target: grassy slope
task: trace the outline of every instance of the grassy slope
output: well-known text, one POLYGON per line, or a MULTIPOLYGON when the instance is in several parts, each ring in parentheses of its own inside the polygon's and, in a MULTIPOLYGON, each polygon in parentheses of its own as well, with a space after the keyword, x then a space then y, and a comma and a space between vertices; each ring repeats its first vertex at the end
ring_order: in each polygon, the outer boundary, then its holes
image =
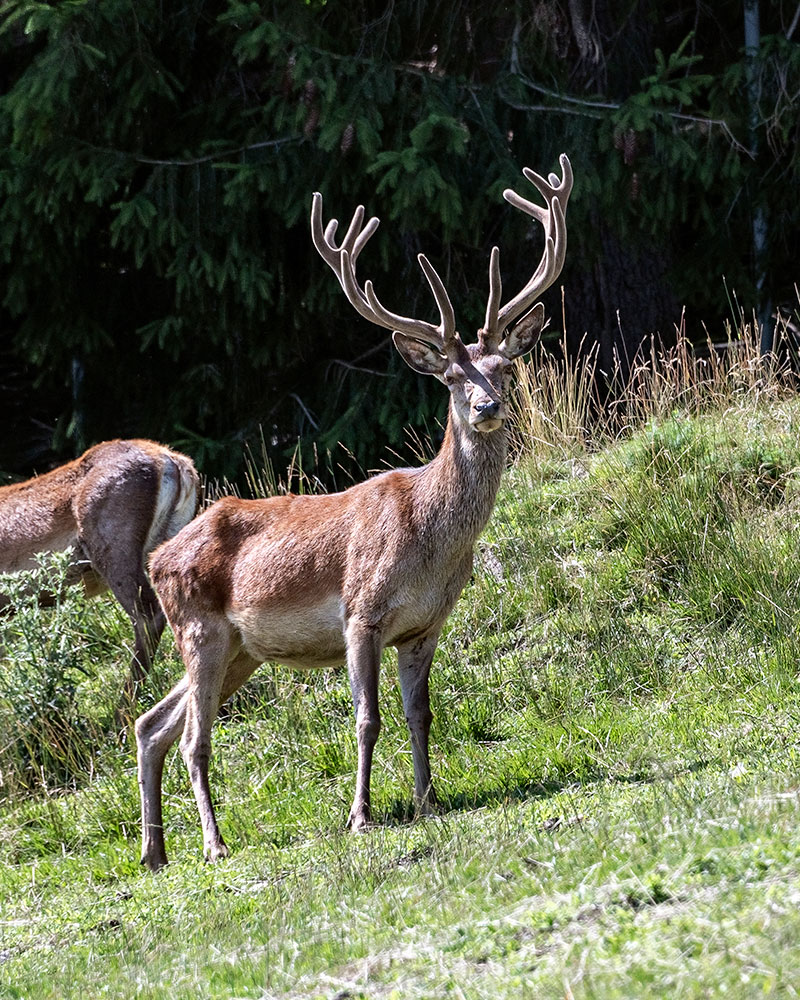
MULTIPOLYGON (((800 405, 785 403, 734 405, 706 416, 664 420, 595 455, 518 466, 508 475, 473 582, 461 598, 441 647, 433 677, 433 767, 445 808, 439 819, 410 823, 411 766, 391 657, 387 655, 382 686, 383 726, 373 779, 378 828, 358 838, 341 831, 352 791, 355 755, 347 682, 341 671, 304 675, 265 667, 216 730, 212 780, 233 858, 217 866, 202 865, 197 815, 179 754, 171 756, 166 777, 169 868, 155 878, 138 869, 138 793, 131 745, 117 747, 103 733, 125 658, 126 623, 112 605, 68 603, 46 616, 31 608, 6 629, 6 659, 0 665, 0 851, 0 997, 101 997, 597 997, 795 996, 800 982, 800 842, 798 636, 800 569, 800 405), (60 749, 45 754, 46 735, 60 749)), ((172 653, 159 666, 150 691, 163 691, 179 669, 172 653)))

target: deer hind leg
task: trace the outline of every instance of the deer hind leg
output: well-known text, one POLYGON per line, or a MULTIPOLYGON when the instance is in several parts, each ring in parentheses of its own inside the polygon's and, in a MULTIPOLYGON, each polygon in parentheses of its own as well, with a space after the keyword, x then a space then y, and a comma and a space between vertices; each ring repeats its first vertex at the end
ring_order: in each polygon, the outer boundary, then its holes
POLYGON ((165 623, 163 613, 145 571, 145 554, 152 542, 151 535, 159 497, 160 483, 157 468, 147 460, 126 466, 126 474, 106 479, 95 469, 88 476, 72 502, 78 529, 78 553, 84 555, 94 575, 111 590, 131 620, 134 632, 134 648, 129 677, 125 686, 125 699, 130 703, 148 672, 165 623))
POLYGON ((406 719, 410 737, 414 774, 414 796, 416 812, 421 815, 433 814, 438 801, 432 784, 429 757, 429 735, 432 718, 429 696, 429 672, 439 636, 438 632, 434 635, 424 637, 398 647, 398 671, 406 719))
POLYGON ((165 698, 137 720, 135 727, 137 746, 138 779, 140 791, 142 826, 142 848, 141 863, 154 872, 167 864, 163 827, 162 798, 162 781, 164 762, 168 751, 183 731, 188 697, 188 677, 184 676, 165 698))
POLYGON ((136 705, 139 689, 149 673, 166 621, 162 608, 143 570, 134 575, 121 577, 108 584, 132 622, 134 634, 134 648, 128 675, 125 681, 117 713, 118 721, 124 722, 132 707, 136 705))
MULTIPOLYGON (((167 863, 163 829, 162 794, 162 781, 164 762, 169 749, 190 724, 189 720, 190 692, 191 683, 187 673, 164 699, 136 721, 137 750, 142 822, 142 863, 155 872, 167 863)), ((242 651, 232 660, 225 674, 219 699, 221 705, 247 680, 259 663, 242 651)), ((218 839, 224 849, 213 857, 224 857, 228 851, 217 830, 218 839)), ((205 788, 208 796, 208 779, 206 758, 205 788)), ((209 798, 208 806, 211 810, 212 822, 216 826, 209 798)), ((188 752, 182 745, 181 749, 185 759, 188 752)))
POLYGON ((123 697, 129 701, 135 703, 139 687, 148 674, 166 623, 166 619, 160 604, 145 576, 139 583, 138 591, 131 610, 123 604, 131 619, 134 631, 134 651, 125 685, 123 697))
POLYGON ((166 622, 162 608, 144 570, 142 549, 136 540, 121 538, 113 551, 93 552, 91 568, 81 573, 88 597, 102 592, 107 585, 131 620, 134 634, 134 648, 122 700, 122 707, 135 704, 139 687, 148 674, 166 622))
POLYGON ((380 719, 378 701, 378 680, 382 645, 376 630, 356 622, 351 622, 346 629, 347 663, 356 720, 356 731, 358 751, 358 764, 355 793, 347 824, 353 832, 363 830, 371 822, 370 781, 373 753, 380 729, 380 719))
POLYGON ((209 781, 209 765, 211 749, 211 730, 221 705, 258 666, 258 662, 240 649, 240 641, 227 621, 214 622, 208 619, 192 624, 190 640, 180 628, 176 634, 187 668, 189 682, 186 717, 180 749, 189 774, 201 821, 204 855, 207 860, 214 861, 228 856, 229 852, 218 827, 212 802, 209 781))

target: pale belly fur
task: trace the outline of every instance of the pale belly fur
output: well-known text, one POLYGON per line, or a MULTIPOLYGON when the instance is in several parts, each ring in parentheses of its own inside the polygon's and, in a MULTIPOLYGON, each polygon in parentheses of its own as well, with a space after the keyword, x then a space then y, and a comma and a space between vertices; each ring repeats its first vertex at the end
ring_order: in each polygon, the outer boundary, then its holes
POLYGON ((336 595, 320 603, 304 608, 228 608, 227 617, 240 633, 244 650, 259 662, 270 661, 292 666, 321 667, 342 664, 345 659, 344 622, 340 597, 336 595))
MULTIPOLYGON (((278 607, 230 606, 225 614, 239 632, 245 652, 260 662, 274 662, 291 666, 312 668, 339 665, 346 661, 345 629, 346 623, 341 599, 337 593, 320 602, 303 607, 278 607)), ((382 645, 387 646, 424 634, 431 628, 440 626, 450 609, 454 598, 443 587, 432 586, 412 593, 397 594, 386 609, 380 628, 382 645)))

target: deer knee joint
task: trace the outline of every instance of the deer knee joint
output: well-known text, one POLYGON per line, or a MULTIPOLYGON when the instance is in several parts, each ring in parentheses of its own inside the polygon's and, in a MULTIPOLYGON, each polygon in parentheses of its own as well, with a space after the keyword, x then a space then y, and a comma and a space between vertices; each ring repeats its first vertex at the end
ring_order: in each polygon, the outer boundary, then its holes
POLYGON ((378 714, 365 715, 358 718, 356 730, 359 742, 364 741, 373 745, 377 742, 381 727, 381 721, 378 714))

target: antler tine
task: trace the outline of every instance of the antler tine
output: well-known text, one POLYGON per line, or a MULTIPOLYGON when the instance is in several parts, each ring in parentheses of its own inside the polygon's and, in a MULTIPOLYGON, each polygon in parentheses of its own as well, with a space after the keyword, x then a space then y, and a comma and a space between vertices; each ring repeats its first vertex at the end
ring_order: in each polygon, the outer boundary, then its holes
POLYGON ((340 273, 342 251, 349 251, 354 261, 363 247, 379 225, 379 220, 373 216, 364 227, 363 222, 365 211, 362 205, 357 206, 350 224, 340 246, 336 247, 334 239, 339 223, 335 218, 329 221, 323 232, 322 223, 322 196, 318 193, 314 193, 312 203, 311 220, 312 240, 319 253, 339 277, 340 273))
POLYGON ((357 235, 361 233, 365 212, 364 205, 358 205, 354 213, 350 224, 341 244, 341 249, 351 250, 352 246, 355 241, 357 235))
POLYGON ((456 336, 456 323, 454 309, 443 282, 435 269, 424 254, 419 253, 418 260, 432 292, 440 314, 440 323, 438 327, 444 348, 448 347, 454 340, 456 336))
POLYGON ((441 279, 424 254, 418 254, 418 260, 431 289, 440 313, 440 323, 436 325, 420 320, 404 317, 388 310, 380 302, 374 290, 373 283, 369 280, 365 281, 364 292, 377 322, 386 327, 424 340, 441 349, 446 349, 455 338, 455 315, 451 302, 441 279))
POLYGON ((358 255, 379 225, 379 220, 375 217, 371 218, 364 227, 363 222, 365 211, 362 205, 357 206, 347 231, 338 248, 333 240, 339 224, 337 219, 331 219, 323 231, 322 216, 322 195, 316 191, 312 197, 311 220, 311 231, 313 244, 324 260, 334 272, 349 301, 360 314, 368 319, 372 318, 365 296, 354 280, 351 284, 346 281, 346 272, 350 270, 358 255), (350 258, 345 267, 345 261, 350 258))
POLYGON ((556 173, 550 173, 547 180, 527 166, 523 168, 523 175, 533 184, 546 200, 548 207, 542 208, 510 189, 506 189, 503 193, 504 198, 515 207, 532 216, 543 223, 547 220, 549 212, 549 206, 553 197, 557 197, 565 212, 573 182, 573 176, 570 162, 565 154, 561 154, 560 161, 562 168, 562 179, 556 173))
POLYGON ((561 178, 551 172, 547 180, 526 166, 523 171, 524 175, 546 199, 546 207, 540 206, 509 189, 503 191, 504 198, 511 204, 539 221, 545 229, 545 247, 543 255, 532 276, 521 291, 500 309, 501 282, 499 271, 499 250, 493 249, 490 264, 490 290, 484 327, 481 333, 481 341, 489 348, 496 347, 505 329, 531 308, 536 300, 557 278, 563 266, 566 252, 566 232, 565 213, 573 182, 572 168, 567 156, 562 153, 559 158, 562 174, 561 178))
POLYGON ((311 217, 312 239, 317 250, 336 275, 350 303, 362 317, 383 328, 398 331, 428 342, 447 353, 457 340, 454 311, 441 278, 424 255, 420 254, 418 260, 433 293, 440 315, 440 321, 438 325, 396 314, 385 308, 378 299, 371 281, 367 280, 362 290, 355 275, 355 264, 359 254, 380 223, 375 216, 363 226, 364 206, 357 206, 347 231, 339 246, 335 245, 334 238, 339 222, 333 218, 323 232, 322 219, 322 195, 315 192, 312 200, 311 217))
POLYGON ((312 196, 311 217, 311 231, 313 244, 322 257, 330 264, 328 251, 332 246, 332 240, 338 226, 338 221, 333 218, 323 232, 322 221, 322 194, 315 191, 312 196))
POLYGON ((559 161, 562 171, 562 175, 560 179, 556 173, 549 173, 547 181, 530 168, 524 166, 523 173, 528 180, 532 182, 549 201, 556 194, 565 206, 573 185, 573 174, 570 162, 566 154, 560 154, 559 161))
POLYGON ((547 224, 549 217, 549 209, 543 208, 539 206, 513 191, 512 189, 506 189, 503 193, 504 199, 514 207, 535 218, 544 225, 547 224))
POLYGON ((499 262, 500 252, 496 245, 491 251, 489 271, 489 294, 483 331, 492 331, 497 329, 499 308, 502 292, 502 282, 500 273, 499 262))

